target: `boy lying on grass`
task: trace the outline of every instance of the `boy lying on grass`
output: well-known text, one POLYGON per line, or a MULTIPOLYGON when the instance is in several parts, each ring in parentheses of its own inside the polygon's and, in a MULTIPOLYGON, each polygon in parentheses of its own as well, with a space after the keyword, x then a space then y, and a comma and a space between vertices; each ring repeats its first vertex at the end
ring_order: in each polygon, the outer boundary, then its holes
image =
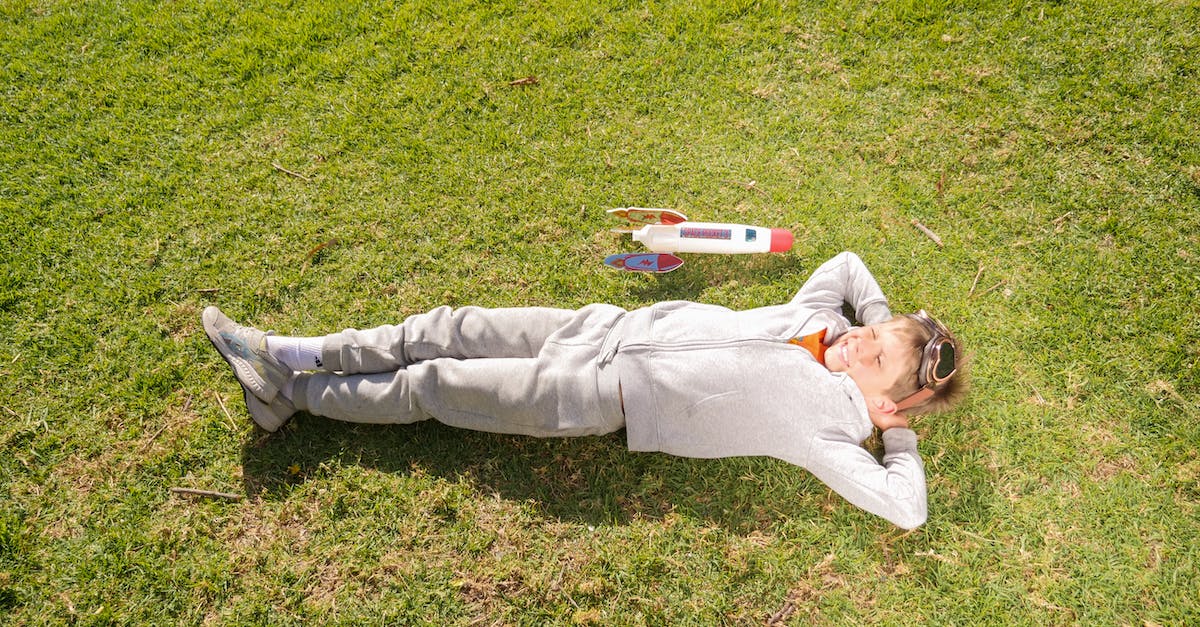
POLYGON ((297 412, 360 423, 410 423, 432 418, 454 427, 539 437, 597 435, 626 428, 628 449, 702 458, 755 455, 771 456, 804 467, 853 504, 905 528, 916 528, 926 520, 926 485, 915 433, 908 428, 907 415, 948 409, 962 394, 956 360, 961 347, 945 327, 922 312, 893 318, 881 289, 859 257, 847 251, 821 265, 789 303, 742 311, 675 300, 632 311, 597 303, 580 309, 443 307, 409 317, 401 324, 314 337, 282 337, 236 324, 212 306, 201 317, 207 335, 241 382, 249 414, 263 430, 275 431, 297 412), (875 426, 882 430, 882 463, 861 445, 875 426), (853 327, 841 312, 848 303, 865 327, 853 327))

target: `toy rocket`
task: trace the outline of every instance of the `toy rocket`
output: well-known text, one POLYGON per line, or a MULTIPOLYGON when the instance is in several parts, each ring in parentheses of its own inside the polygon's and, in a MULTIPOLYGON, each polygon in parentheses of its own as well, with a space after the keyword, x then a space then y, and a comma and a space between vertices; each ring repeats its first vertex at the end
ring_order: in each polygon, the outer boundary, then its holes
POLYGON ((617 232, 631 233, 634 240, 642 243, 655 254, 636 253, 612 255, 605 259, 605 265, 628 271, 667 272, 677 268, 684 262, 670 253, 695 253, 740 254, 789 251, 793 243, 793 235, 787 229, 771 229, 748 225, 720 223, 689 222, 684 214, 668 209, 621 208, 609 210, 609 215, 629 221, 629 226, 613 230, 617 232))

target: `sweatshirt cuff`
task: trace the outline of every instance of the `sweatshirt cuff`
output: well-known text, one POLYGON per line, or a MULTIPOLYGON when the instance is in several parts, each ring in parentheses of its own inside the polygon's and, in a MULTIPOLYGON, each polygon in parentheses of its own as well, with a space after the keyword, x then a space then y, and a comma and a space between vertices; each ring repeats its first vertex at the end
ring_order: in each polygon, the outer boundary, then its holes
POLYGON ((917 445, 917 434, 911 429, 899 427, 893 427, 882 432, 882 438, 885 449, 888 453, 894 453, 906 450, 916 451, 917 445))
POLYGON ((871 325, 889 321, 893 316, 886 301, 878 301, 865 305, 860 313, 860 321, 865 325, 871 325))

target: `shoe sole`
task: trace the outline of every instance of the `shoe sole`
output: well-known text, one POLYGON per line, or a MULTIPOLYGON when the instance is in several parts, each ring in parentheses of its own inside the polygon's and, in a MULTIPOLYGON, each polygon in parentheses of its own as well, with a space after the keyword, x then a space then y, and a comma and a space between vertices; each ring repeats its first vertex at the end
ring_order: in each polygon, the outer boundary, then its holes
POLYGON ((269 404, 264 403, 243 387, 244 399, 248 413, 256 425, 268 432, 275 432, 291 418, 291 413, 288 416, 282 417, 272 410, 269 404))

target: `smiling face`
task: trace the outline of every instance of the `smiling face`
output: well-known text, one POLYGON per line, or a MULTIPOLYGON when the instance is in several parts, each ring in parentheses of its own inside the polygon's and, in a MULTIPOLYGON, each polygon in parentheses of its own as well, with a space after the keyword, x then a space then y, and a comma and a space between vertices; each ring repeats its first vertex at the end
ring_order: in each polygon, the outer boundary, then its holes
POLYGON ((865 397, 888 397, 898 401, 893 395, 904 396, 912 392, 906 389, 917 385, 915 377, 919 356, 912 343, 900 330, 900 325, 894 321, 853 329, 839 337, 825 352, 825 365, 831 372, 844 372, 853 379, 865 397), (911 377, 913 385, 896 385, 911 377))

